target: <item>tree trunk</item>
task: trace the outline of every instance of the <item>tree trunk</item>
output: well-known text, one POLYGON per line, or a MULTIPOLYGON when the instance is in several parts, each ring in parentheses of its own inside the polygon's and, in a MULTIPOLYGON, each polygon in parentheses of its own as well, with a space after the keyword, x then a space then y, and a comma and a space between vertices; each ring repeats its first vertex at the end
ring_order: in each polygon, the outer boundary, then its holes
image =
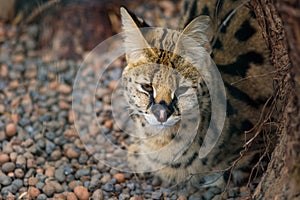
POLYGON ((253 196, 257 199, 300 199, 300 14, 299 1, 295 0, 277 0, 275 3, 267 0, 254 0, 249 3, 253 8, 259 22, 263 30, 265 39, 271 50, 271 60, 277 71, 276 77, 274 79, 276 93, 279 97, 276 102, 281 105, 282 111, 279 117, 279 139, 266 172, 256 190, 253 196))

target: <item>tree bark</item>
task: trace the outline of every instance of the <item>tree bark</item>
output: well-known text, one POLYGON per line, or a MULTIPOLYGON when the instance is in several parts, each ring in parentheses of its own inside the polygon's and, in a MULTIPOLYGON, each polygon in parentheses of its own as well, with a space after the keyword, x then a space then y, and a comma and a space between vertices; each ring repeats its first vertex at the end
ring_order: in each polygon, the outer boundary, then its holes
POLYGON ((299 1, 295 0, 277 0, 275 3, 269 0, 253 0, 250 3, 263 30, 264 37, 271 50, 271 60, 277 71, 276 77, 274 78, 276 95, 280 97, 275 100, 281 105, 282 111, 278 119, 279 121, 279 139, 266 172, 264 175, 253 196, 257 199, 300 199, 300 14, 299 1))

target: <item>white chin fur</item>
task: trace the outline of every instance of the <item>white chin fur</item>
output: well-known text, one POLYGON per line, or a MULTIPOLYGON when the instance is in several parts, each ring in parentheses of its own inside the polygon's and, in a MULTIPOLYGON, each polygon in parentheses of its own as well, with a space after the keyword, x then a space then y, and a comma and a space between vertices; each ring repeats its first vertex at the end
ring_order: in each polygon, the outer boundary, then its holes
POLYGON ((167 121, 162 123, 158 121, 157 120, 154 116, 154 115, 149 114, 145 114, 144 116, 148 123, 152 126, 161 126, 162 128, 165 127, 170 127, 176 124, 180 119, 180 117, 175 117, 171 116, 167 121))

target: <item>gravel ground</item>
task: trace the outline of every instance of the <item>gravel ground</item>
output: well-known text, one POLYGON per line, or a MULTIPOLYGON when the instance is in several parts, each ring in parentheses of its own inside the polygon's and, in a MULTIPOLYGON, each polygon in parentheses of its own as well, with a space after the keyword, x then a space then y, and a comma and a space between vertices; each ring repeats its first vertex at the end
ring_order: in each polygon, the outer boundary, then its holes
MULTIPOLYGON (((95 101, 85 97, 85 93, 75 93, 73 87, 76 75, 82 63, 82 59, 55 58, 51 52, 41 51, 39 47, 38 36, 42 31, 38 23, 22 27, 4 24, 0 24, 0 166, 0 199, 66 199, 70 200, 101 199, 137 200, 144 199, 206 199, 234 199, 238 196, 246 198, 249 193, 248 188, 231 188, 223 193, 220 189, 212 187, 201 190, 190 190, 183 186, 170 188, 157 178, 150 174, 142 176, 126 172, 126 166, 122 150, 128 146, 128 136, 123 128, 128 126, 127 121, 114 119, 113 110, 118 110, 119 106, 123 106, 118 87, 118 81, 124 65, 124 59, 120 58, 113 62, 97 82, 98 86, 95 91, 95 101), (82 110, 79 106, 72 110, 72 96, 82 95, 80 99, 86 104, 94 102, 94 110, 82 110), (85 113, 97 120, 86 118, 83 124, 74 123, 85 113), (108 139, 114 144, 119 145, 119 149, 114 148, 104 139, 108 139), (110 161, 110 167, 98 161, 104 159, 110 161), (116 106, 110 103, 117 102, 116 106), (78 135, 78 127, 81 131, 78 135)), ((93 81, 103 69, 100 65, 106 64, 95 59, 98 62, 84 63, 95 71, 82 70, 83 79, 78 90, 93 90, 95 85, 93 81)), ((161 9, 161 12, 171 19, 173 13, 167 9, 161 9)), ((169 1, 164 1, 166 5, 162 4, 160 7, 174 5, 169 1)), ((143 8, 139 7, 136 12, 143 12, 143 8)), ((151 13, 146 11, 145 16, 151 17, 151 13)), ((171 26, 177 24, 176 20, 171 22, 171 26)))

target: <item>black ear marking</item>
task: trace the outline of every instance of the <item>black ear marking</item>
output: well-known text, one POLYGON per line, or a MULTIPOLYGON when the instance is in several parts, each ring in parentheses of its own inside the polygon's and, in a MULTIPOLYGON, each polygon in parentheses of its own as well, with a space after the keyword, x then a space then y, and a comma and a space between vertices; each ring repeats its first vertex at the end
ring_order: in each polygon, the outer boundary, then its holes
POLYGON ((149 27, 149 26, 143 19, 138 17, 131 11, 124 6, 122 6, 120 7, 121 13, 123 8, 127 13, 128 13, 135 23, 139 28, 145 27, 149 27))

